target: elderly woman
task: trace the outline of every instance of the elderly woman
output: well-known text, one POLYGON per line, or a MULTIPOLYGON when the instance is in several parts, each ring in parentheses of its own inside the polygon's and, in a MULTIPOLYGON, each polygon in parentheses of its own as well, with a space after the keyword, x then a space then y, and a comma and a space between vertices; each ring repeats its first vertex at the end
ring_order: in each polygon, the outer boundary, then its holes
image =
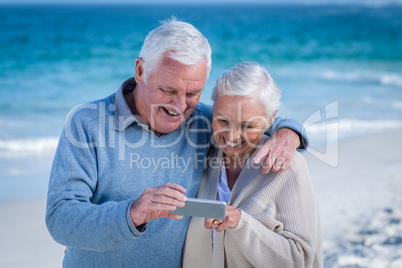
POLYGON ((212 146, 208 156, 207 169, 204 171, 197 198, 224 200, 228 205, 225 220, 192 217, 188 230, 184 251, 183 267, 281 267, 323 267, 321 247, 320 224, 317 204, 305 159, 297 152, 287 170, 282 172, 263 174, 251 160, 257 147, 268 139, 263 132, 273 123, 280 100, 280 90, 266 70, 256 63, 243 62, 223 73, 218 79, 213 92, 212 98, 214 102, 213 129, 217 147, 212 146))

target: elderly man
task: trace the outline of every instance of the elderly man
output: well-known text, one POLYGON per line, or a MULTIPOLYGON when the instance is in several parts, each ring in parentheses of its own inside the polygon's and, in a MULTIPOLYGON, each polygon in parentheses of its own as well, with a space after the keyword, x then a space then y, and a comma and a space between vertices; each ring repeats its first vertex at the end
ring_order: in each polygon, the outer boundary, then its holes
MULTIPOLYGON (((49 185, 46 220, 49 231, 56 241, 68 247, 63 262, 63 267, 181 267, 182 249, 189 219, 168 213, 178 207, 183 207, 186 198, 196 196, 207 154, 213 138, 211 125, 212 117, 211 107, 198 102, 211 67, 211 51, 207 39, 191 24, 172 20, 149 33, 145 40, 139 57, 135 63, 135 77, 125 81, 116 93, 104 99, 78 106, 71 111, 67 118, 54 160, 49 185)), ((286 169, 300 142, 299 135, 291 130, 302 133, 302 125, 292 120, 275 121, 269 133, 272 137, 272 129, 280 129, 257 155, 256 162, 267 156, 261 163, 263 171, 286 169)))

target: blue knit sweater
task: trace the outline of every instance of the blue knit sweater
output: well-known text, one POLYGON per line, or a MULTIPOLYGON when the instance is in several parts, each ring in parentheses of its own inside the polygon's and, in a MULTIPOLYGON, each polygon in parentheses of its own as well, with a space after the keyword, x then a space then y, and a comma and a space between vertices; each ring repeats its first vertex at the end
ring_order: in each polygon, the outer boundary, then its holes
MULTIPOLYGON (((187 197, 195 197, 203 170, 204 161, 213 138, 211 125, 212 115, 210 106, 200 103, 189 119, 178 130, 158 137, 145 129, 140 123, 124 115, 131 114, 127 105, 122 105, 122 87, 118 92, 104 99, 78 106, 71 111, 66 121, 55 156, 49 184, 46 221, 49 232, 56 241, 68 247, 63 263, 63 267, 181 267, 182 249, 189 220, 189 216, 181 220, 159 219, 149 222, 143 230, 136 230, 128 213, 132 202, 140 196, 145 189, 171 182, 184 186, 187 197)), ((286 119, 274 122, 275 128, 287 127, 302 133, 302 125, 295 121, 286 119)))

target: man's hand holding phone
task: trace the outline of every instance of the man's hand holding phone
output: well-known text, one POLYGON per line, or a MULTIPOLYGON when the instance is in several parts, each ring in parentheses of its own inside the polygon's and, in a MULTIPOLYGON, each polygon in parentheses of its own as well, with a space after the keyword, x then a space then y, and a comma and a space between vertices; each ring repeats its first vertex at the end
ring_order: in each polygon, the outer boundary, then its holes
POLYGON ((166 184, 152 188, 146 189, 138 199, 134 201, 131 207, 130 211, 131 217, 136 227, 154 220, 160 218, 181 219, 184 217, 180 215, 174 215, 168 212, 176 209, 177 208, 184 207, 186 202, 187 198, 184 194, 186 190, 181 186, 177 184, 170 183, 166 183, 166 184))

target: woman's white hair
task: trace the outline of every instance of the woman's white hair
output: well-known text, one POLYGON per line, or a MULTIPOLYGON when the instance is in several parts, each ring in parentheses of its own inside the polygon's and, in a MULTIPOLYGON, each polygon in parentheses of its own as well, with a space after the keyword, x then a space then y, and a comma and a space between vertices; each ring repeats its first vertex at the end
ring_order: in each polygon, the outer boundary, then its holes
POLYGON ((162 22, 162 25, 150 32, 146 37, 139 56, 143 60, 144 76, 144 80, 146 83, 148 77, 152 71, 158 68, 160 61, 167 54, 172 59, 186 65, 191 65, 196 64, 202 61, 206 61, 207 73, 207 79, 211 68, 211 49, 208 40, 195 27, 188 23, 176 20, 174 17, 169 20, 162 22))
POLYGON ((255 97, 259 99, 260 103, 264 105, 266 115, 269 119, 274 115, 280 104, 281 92, 279 88, 271 76, 266 69, 255 62, 242 62, 227 70, 218 78, 213 89, 212 99, 215 103, 219 97, 222 97, 226 95, 235 96, 255 97))

